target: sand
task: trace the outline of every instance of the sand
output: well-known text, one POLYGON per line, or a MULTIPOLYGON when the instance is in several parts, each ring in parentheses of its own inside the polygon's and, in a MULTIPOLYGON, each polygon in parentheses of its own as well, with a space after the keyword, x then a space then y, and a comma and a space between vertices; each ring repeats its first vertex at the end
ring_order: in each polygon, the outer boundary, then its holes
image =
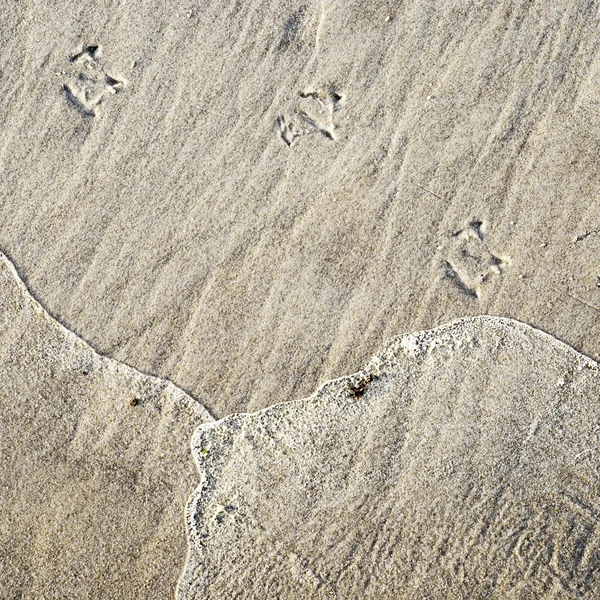
POLYGON ((360 368, 377 349, 400 333, 434 327, 455 318, 485 313, 515 318, 549 332, 592 357, 599 358, 598 215, 594 200, 599 190, 597 81, 600 74, 598 5, 589 1, 405 2, 359 0, 156 2, 106 1, 4 2, 0 30, 0 165, 0 245, 49 312, 101 352, 146 372, 170 379, 220 416, 309 395, 321 383, 360 368), (64 90, 90 97, 79 106, 64 90))
MULTIPOLYGON (((596 199, 600 190, 599 141, 600 14, 595 0, 405 0, 178 0, 0 1, 0 315, 0 441, 3 465, 0 474, 0 597, 172 598, 186 555, 184 504, 201 479, 190 455, 189 440, 196 427, 212 418, 254 424, 254 412, 301 437, 325 416, 302 400, 291 423, 281 424, 274 405, 308 397, 320 386, 357 370, 398 335, 484 314, 533 325, 511 355, 506 370, 493 365, 494 352, 481 350, 473 364, 460 352, 451 355, 469 377, 471 395, 500 408, 492 427, 504 425, 506 401, 499 388, 516 380, 540 392, 514 409, 519 425, 555 398, 554 377, 574 351, 600 361, 600 226, 596 199), (568 352, 538 331, 545 331, 573 348, 568 352), (532 367, 527 343, 544 359, 532 367)), ((339 553, 323 560, 316 540, 321 530, 301 530, 301 550, 288 555, 285 522, 273 551, 253 523, 241 539, 268 553, 273 582, 290 597, 327 592, 319 577, 348 594, 380 595, 386 584, 402 595, 419 594, 419 585, 450 598, 484 593, 484 587, 467 587, 445 559, 430 567, 426 536, 408 535, 419 571, 407 574, 395 563, 369 584, 371 537, 355 532, 370 547, 356 546, 356 562, 343 580, 339 553), (313 579, 305 568, 306 552, 316 552, 313 579), (283 581, 290 568, 298 577, 283 581)), ((455 516, 431 520, 442 539, 448 523, 460 523, 450 537, 457 546, 472 539, 472 556, 448 551, 482 585, 495 576, 497 594, 566 596, 593 583, 584 573, 595 557, 549 562, 566 526, 558 515, 553 530, 533 544, 547 559, 510 557, 503 572, 494 563, 498 537, 471 537, 470 525, 481 523, 495 492, 474 487, 474 502, 459 506, 450 488, 442 488, 455 516)), ((431 398, 419 387, 369 401, 379 421, 365 414, 356 429, 369 438, 386 437, 384 412, 396 398, 408 398, 446 432, 449 404, 461 397, 463 382, 441 361, 438 378, 425 364, 402 367, 438 385, 431 398)), ((266 565, 258 550, 239 561, 240 581, 201 580, 188 569, 179 593, 184 597, 240 585, 266 565)), ((420 528, 431 505, 421 501, 420 479, 408 477, 406 487, 378 489, 384 504, 398 492, 410 513, 390 515, 403 528, 411 514, 420 528)), ((470 449, 443 442, 420 458, 408 452, 413 463, 455 460, 466 469, 481 464, 470 449)), ((526 494, 541 470, 563 483, 559 467, 524 455, 515 467, 526 494)), ((284 506, 243 496, 257 519, 299 518, 303 504, 284 506)), ((207 574, 231 562, 221 551, 227 537, 215 538, 214 555, 192 547, 190 561, 206 561, 207 574)), ((475 403, 456 427, 468 439, 481 429, 482 407, 475 403)), ((275 447, 270 464, 260 457, 261 472, 288 478, 288 459, 275 447)), ((353 449, 359 443, 350 413, 330 436, 353 449)), ((505 438, 486 440, 485 452, 509 461, 514 429, 505 438)), ((239 464, 240 490, 263 484, 252 464, 239 464)), ((508 485, 498 501, 517 502, 502 473, 485 473, 487 485, 508 485)), ((324 477, 327 461, 343 481, 344 465, 326 452, 314 469, 324 477)), ((523 504, 547 518, 547 498, 531 495, 523 504)), ((570 456, 560 436, 542 438, 558 457, 570 456)), ((569 494, 592 506, 591 494, 564 485, 569 494)), ((223 441, 223 466, 239 461, 223 441)), ((341 507, 329 544, 347 521, 341 507)), ((373 520, 391 537, 372 498, 373 520)), ((288 488, 302 494, 302 482, 292 478, 288 488)), ((380 384, 373 380, 361 397, 367 399, 380 384)), ((504 322, 480 337, 494 340, 504 322)), ((219 480, 224 489, 235 477, 228 471, 219 480)), ((405 424, 405 409, 388 417, 405 424)), ((342 495, 350 515, 358 505, 342 495)), ((574 406, 584 431, 588 418, 574 406)), ((304 475, 311 461, 293 466, 304 475)), ((384 446, 374 462, 388 460, 384 446)))
POLYGON ((174 587, 183 567, 187 545, 183 515, 184 505, 198 483, 188 443, 195 426, 212 418, 202 406, 169 382, 148 376, 116 361, 99 355, 80 339, 50 317, 28 292, 9 261, 0 254, 0 434, 0 597, 32 599, 77 598, 172 598, 174 587))
POLYGON ((311 397, 200 426, 193 439, 194 454, 204 481, 187 506, 191 553, 178 593, 179 600, 235 598, 336 599, 554 599, 597 598, 600 581, 599 493, 600 365, 544 333, 516 321, 491 317, 459 320, 437 329, 397 338, 355 375, 326 383, 311 397))

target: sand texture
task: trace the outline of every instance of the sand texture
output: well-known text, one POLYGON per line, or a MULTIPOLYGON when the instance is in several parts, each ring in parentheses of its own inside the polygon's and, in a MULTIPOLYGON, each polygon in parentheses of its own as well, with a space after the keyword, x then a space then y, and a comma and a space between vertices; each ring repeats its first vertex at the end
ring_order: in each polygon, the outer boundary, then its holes
POLYGON ((169 382, 150 377, 93 351, 89 346, 49 316, 27 290, 7 257, 0 254, 0 569, 0 598, 5 599, 157 599, 170 598, 184 563, 187 546, 183 514, 186 501, 198 480, 189 447, 189 438, 196 426, 212 418, 203 407, 169 382))
POLYGON ((180 599, 422 599, 594 598, 599 573, 597 445, 600 429, 600 276, 600 0, 0 0, 0 598, 180 599), (397 338, 403 332, 431 331, 397 338))
POLYGON ((515 318, 552 333, 592 357, 600 357, 599 223, 596 199, 600 188, 599 141, 600 22, 597 2, 588 0, 435 0, 258 0, 53 2, 0 0, 0 245, 50 312, 99 351, 172 382, 189 391, 219 417, 309 395, 319 384, 359 368, 382 344, 402 332, 431 328, 455 318, 485 313, 515 318))
POLYGON ((600 449, 600 366, 543 332, 507 318, 479 317, 455 321, 437 329, 398 338, 357 374, 327 383, 306 400, 280 404, 256 413, 235 415, 199 427, 193 439, 194 454, 204 481, 190 502, 187 514, 191 545, 189 561, 179 587, 178 600, 239 598, 324 599, 554 599, 597 598, 600 584, 600 473, 597 462, 600 449))

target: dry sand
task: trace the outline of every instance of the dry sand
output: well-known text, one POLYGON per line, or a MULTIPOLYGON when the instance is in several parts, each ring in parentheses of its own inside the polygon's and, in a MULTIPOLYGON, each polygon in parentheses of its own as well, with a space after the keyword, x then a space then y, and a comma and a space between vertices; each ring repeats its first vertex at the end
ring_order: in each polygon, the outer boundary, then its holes
POLYGON ((194 453, 204 480, 188 507, 191 554, 177 594, 180 600, 237 598, 326 599, 486 600, 521 599, 595 599, 600 588, 600 473, 597 465, 600 448, 600 365, 544 333, 509 319, 478 317, 454 322, 441 328, 398 338, 356 375, 327 383, 308 399, 278 405, 253 414, 236 415, 201 426, 193 438, 194 453))
POLYGON ((103 353, 178 384, 220 416, 309 395, 321 383, 358 368, 384 343, 402 332, 434 327, 454 318, 484 313, 512 317, 545 330, 598 359, 600 223, 595 199, 600 188, 599 133, 600 22, 597 3, 586 0, 532 1, 263 0, 50 2, 0 0, 0 220, 0 244, 47 310, 103 353))
POLYGON ((114 360, 100 356, 76 336, 51 318, 27 291, 10 262, 0 254, 0 458, 0 598, 47 599, 171 598, 185 560, 186 540, 183 511, 187 499, 198 483, 188 441, 197 424, 212 419, 203 407, 172 384, 141 373, 114 360))

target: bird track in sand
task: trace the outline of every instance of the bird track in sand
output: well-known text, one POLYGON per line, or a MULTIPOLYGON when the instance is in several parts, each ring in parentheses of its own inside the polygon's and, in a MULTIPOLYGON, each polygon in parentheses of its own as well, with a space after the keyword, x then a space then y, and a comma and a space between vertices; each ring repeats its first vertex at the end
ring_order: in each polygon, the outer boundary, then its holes
POLYGON ((76 69, 62 73, 68 76, 63 83, 62 89, 68 104, 74 108, 84 117, 96 117, 101 106, 107 96, 113 95, 123 90, 126 84, 124 80, 109 74, 101 64, 102 48, 98 45, 83 45, 81 49, 75 53, 69 58, 69 62, 76 66, 76 69))
POLYGON ((334 118, 334 113, 342 109, 345 97, 335 91, 309 90, 300 92, 293 108, 287 113, 279 115, 277 122, 280 137, 288 147, 293 146, 302 136, 316 134, 332 141, 336 141, 334 118))
POLYGON ((500 256, 492 252, 485 241, 485 233, 487 225, 484 221, 472 220, 464 228, 452 233, 450 246, 446 251, 446 256, 442 261, 443 276, 447 278, 465 295, 475 299, 479 298, 481 293, 481 286, 490 280, 495 275, 501 275, 511 261, 510 257, 500 256))

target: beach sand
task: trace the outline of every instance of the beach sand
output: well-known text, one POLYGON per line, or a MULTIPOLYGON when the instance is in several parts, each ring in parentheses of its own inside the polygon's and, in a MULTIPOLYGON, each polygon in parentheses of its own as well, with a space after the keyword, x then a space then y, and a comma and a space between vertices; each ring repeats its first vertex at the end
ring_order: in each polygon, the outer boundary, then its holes
POLYGON ((75 335, 51 318, 28 292, 9 261, 0 254, 0 407, 0 457, 0 598, 170 598, 183 566, 187 546, 183 512, 187 499, 198 483, 188 441, 196 426, 212 418, 202 406, 170 383, 141 373, 114 360, 99 355, 75 335))
MULTIPOLYGON (((418 595, 418 586, 458 585, 460 573, 441 558, 438 566, 429 565, 451 522, 461 525, 446 535, 473 554, 448 550, 480 582, 496 577, 498 592, 526 595, 534 585, 549 597, 589 592, 592 549, 564 559, 564 517, 556 517, 555 530, 536 538, 554 501, 561 516, 563 496, 534 495, 536 477, 549 489, 552 477, 593 512, 592 492, 578 492, 558 463, 572 459, 565 441, 552 429, 512 456, 518 430, 556 399, 555 376, 565 365, 600 358, 600 9, 594 0, 0 0, 0 597, 172 598, 186 552, 183 506, 201 475, 195 470, 188 442, 198 424, 234 415, 211 430, 228 436, 233 422, 255 427, 257 416, 238 416, 335 388, 399 335, 485 314, 519 321, 463 321, 468 332, 479 323, 482 340, 507 339, 506 368, 494 364, 494 350, 448 351, 466 383, 443 361, 406 363, 437 388, 359 393, 373 411, 330 426, 331 439, 358 451, 360 439, 382 435, 394 449, 401 428, 387 438, 386 417, 403 428, 411 412, 393 409, 393 398, 410 399, 420 410, 414 432, 431 420, 433 435, 440 445, 422 451, 407 448, 408 466, 446 464, 451 459, 465 470, 514 461, 517 480, 486 470, 464 506, 458 506, 462 485, 453 475, 439 497, 447 499, 453 514, 431 516, 436 540, 411 530, 407 547, 419 555, 393 555, 369 583, 379 542, 357 530, 356 560, 342 577, 343 555, 316 549, 325 502, 336 498, 325 485, 312 528, 299 531, 302 550, 287 552, 287 522, 273 549, 258 525, 283 517, 298 521, 303 504, 284 507, 249 494, 293 466, 309 480, 307 468, 325 478, 327 463, 296 465, 278 446, 238 468, 249 511, 259 520, 239 524, 260 549, 239 560, 240 580, 203 582, 189 567, 180 590, 182 598, 207 585, 211 594, 240 584, 263 567, 290 597, 325 593, 324 573, 338 573, 339 590, 384 594, 378 584, 418 595), (500 545, 493 513, 495 486, 519 537, 518 482, 535 514, 523 527, 543 560, 500 545), (451 430, 454 400, 464 409, 457 440, 435 437, 451 430), (514 425, 507 425, 512 400, 501 391, 519 381, 514 425), (409 577, 392 557, 420 566, 409 577), (484 420, 484 405, 499 411, 484 420)), ((431 480, 401 470, 364 505, 382 525, 376 498, 388 503, 397 491, 410 512, 389 514, 401 527, 428 523, 433 505, 420 501, 431 480)), ((328 417, 308 401, 256 413, 307 440, 313 424, 328 417), (287 423, 281 423, 279 413, 297 407, 287 423)), ((571 407, 579 421, 557 424, 590 440, 588 414, 594 414, 592 396, 571 407)), ((353 497, 340 496, 340 521, 322 539, 334 544, 348 514, 361 516, 353 497)), ((226 534, 215 539, 207 570, 233 565, 223 553, 226 534)), ((338 481, 349 464, 321 448, 315 456, 330 461, 338 481)), ((448 597, 470 597, 470 587, 447 588, 448 597)), ((239 465, 223 441, 223 465, 239 465)), ((292 479, 288 488, 301 496, 304 482, 292 479)), ((227 470, 218 483, 225 489, 235 477, 227 470)), ((374 462, 388 460, 384 442, 374 462)))
POLYGON ((598 6, 592 2, 336 1, 85 2, 58 1, 49 3, 3 1, 1 8, 0 103, 0 246, 49 312, 102 353, 174 382, 220 416, 309 395, 321 383, 357 369, 382 345, 400 333, 434 327, 455 318, 485 313, 515 318, 552 333, 588 355, 598 358, 600 293, 598 286, 600 238, 596 197, 599 190, 597 81, 600 75, 598 6))
POLYGON ((449 599, 597 598, 600 581, 599 492, 600 366, 546 334, 515 321, 487 316, 458 320, 437 329, 397 338, 358 373, 325 384, 311 397, 200 426, 193 439, 194 454, 204 480, 188 506, 191 553, 177 593, 180 600, 235 598, 335 599, 449 599))

